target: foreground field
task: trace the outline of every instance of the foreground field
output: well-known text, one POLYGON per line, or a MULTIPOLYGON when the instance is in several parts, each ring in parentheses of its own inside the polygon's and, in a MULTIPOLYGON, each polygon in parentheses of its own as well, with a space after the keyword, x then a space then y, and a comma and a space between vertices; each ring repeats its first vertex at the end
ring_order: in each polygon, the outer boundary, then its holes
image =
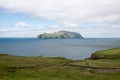
MULTIPOLYGON (((108 68, 113 69, 111 68, 119 69, 120 67, 120 59, 104 59, 92 60, 92 59, 76 61, 71 60, 60 57, 52 58, 34 57, 28 57, 12 56, 4 54, 0 54, 0 80, 120 80, 120 74, 119 72, 115 73, 108 73, 100 72, 96 69, 95 71, 94 67, 103 68, 108 68), (92 67, 94 68, 89 68, 92 67)), ((118 50, 117 52, 119 52, 118 50)))

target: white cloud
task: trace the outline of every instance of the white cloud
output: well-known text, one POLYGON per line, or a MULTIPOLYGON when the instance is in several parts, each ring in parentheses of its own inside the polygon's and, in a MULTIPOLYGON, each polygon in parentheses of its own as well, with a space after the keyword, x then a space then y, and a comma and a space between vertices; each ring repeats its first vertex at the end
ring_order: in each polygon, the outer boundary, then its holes
POLYGON ((93 21, 104 22, 119 23, 120 19, 120 8, 119 10, 120 4, 120 0, 11 0, 0 0, 0 7, 2 7, 8 9, 10 11, 15 12, 19 12, 28 14, 32 16, 43 18, 50 20, 57 21, 61 23, 68 23, 66 22, 73 23, 86 22, 93 21))
MULTIPOLYGON (((80 32, 82 34, 86 37, 99 37, 103 36, 108 37, 116 37, 116 36, 120 37, 120 0, 11 0, 0 0, 0 7, 7 9, 8 12, 17 13, 24 13, 29 15, 33 17, 36 17, 45 19, 54 21, 58 23, 65 24, 62 26, 63 27, 54 25, 49 27, 51 29, 49 30, 40 30, 39 32, 47 31, 50 32, 64 29, 72 31, 80 32), (83 27, 79 26, 79 23, 88 23, 90 22, 97 23, 101 24, 97 27, 83 27)), ((15 25, 24 26, 28 26, 28 24, 19 22, 21 23, 15 25)), ((28 31, 29 35, 30 34, 32 33, 28 31)), ((27 32, 26 33, 27 35, 27 32)))
MULTIPOLYGON (((18 31, 24 31, 28 30, 26 31, 35 29, 35 27, 25 22, 18 22, 15 24, 10 25, 0 24, 0 31, 13 31, 11 32, 18 31)), ((40 27, 39 27, 40 29, 42 28, 40 27)))
POLYGON ((29 27, 32 26, 24 22, 18 22, 14 25, 17 27, 29 27))
POLYGON ((120 36, 120 28, 103 26, 96 27, 92 28, 94 27, 83 27, 77 28, 79 27, 74 28, 70 27, 58 27, 60 26, 46 29, 40 29, 34 30, 28 31, 30 30, 22 31, 4 31, 0 33, 0 36, 3 37, 36 37, 38 34, 46 32, 49 33, 56 32, 62 30, 66 30, 80 33, 80 34, 86 38, 90 37, 93 38, 118 38, 119 37, 120 38, 119 34, 120 36))

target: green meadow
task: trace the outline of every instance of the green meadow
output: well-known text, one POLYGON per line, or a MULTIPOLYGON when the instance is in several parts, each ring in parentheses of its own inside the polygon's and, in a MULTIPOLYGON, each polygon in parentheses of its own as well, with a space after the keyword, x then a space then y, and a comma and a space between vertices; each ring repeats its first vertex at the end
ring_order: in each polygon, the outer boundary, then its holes
POLYGON ((61 57, 41 57, 32 57, 16 56, 4 54, 0 54, 0 80, 120 80, 120 69, 119 71, 120 65, 120 48, 113 48, 115 49, 104 50, 98 51, 92 54, 92 55, 89 59, 81 60, 76 61, 68 59, 61 57))

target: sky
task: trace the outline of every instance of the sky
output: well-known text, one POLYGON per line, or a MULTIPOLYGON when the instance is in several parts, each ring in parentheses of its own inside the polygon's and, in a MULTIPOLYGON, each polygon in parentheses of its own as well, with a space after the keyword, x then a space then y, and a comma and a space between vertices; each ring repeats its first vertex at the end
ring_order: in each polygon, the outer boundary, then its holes
POLYGON ((37 35, 45 32, 48 33, 56 32, 61 30, 65 30, 69 31, 76 32, 80 33, 83 37, 88 38, 120 38, 120 0, 0 0, 0 37, 36 37, 37 35))

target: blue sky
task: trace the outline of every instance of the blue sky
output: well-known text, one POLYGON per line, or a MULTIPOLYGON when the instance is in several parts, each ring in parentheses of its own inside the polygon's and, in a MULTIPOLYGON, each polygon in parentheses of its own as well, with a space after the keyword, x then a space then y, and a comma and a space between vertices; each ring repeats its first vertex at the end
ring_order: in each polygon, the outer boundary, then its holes
POLYGON ((33 17, 32 16, 21 13, 11 13, 6 11, 8 10, 1 8, 0 11, 0 17, 1 15, 0 20, 0 24, 4 24, 3 25, 12 27, 13 26, 19 22, 24 22, 31 25, 31 26, 40 27, 46 27, 51 25, 54 23, 52 21, 46 20, 41 18, 33 17))
POLYGON ((119 10, 120 4, 120 0, 105 0, 107 1, 101 0, 99 1, 95 0, 89 1, 91 0, 63 0, 65 1, 57 0, 11 0, 0 0, 0 37, 35 37, 39 34, 44 32, 49 33, 61 30, 65 30, 77 32, 87 38, 120 38, 120 8, 119 10))

